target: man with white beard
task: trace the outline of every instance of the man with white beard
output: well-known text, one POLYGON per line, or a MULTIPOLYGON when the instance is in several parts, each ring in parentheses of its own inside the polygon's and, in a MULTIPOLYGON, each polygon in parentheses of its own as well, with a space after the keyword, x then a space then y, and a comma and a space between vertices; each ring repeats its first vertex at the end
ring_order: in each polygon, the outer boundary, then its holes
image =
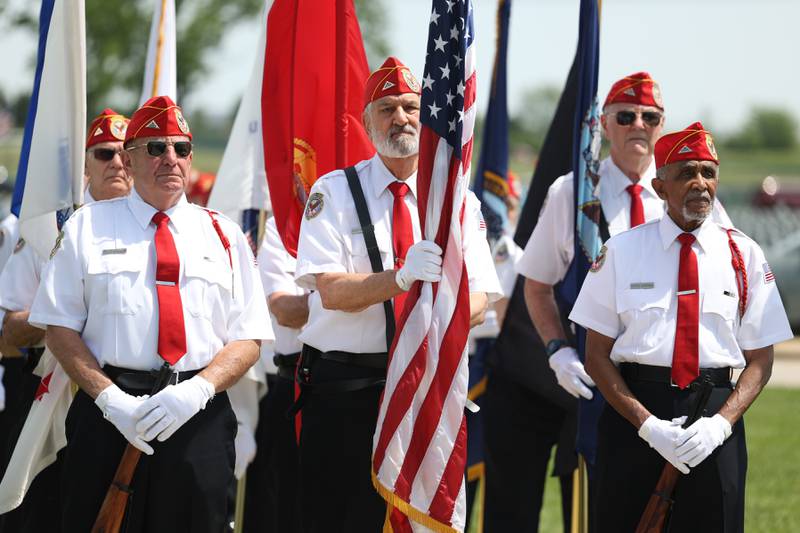
MULTIPOLYGON (((370 457, 380 398, 385 380, 389 346, 393 337, 395 319, 401 312, 406 293, 416 280, 435 282, 441 278, 441 249, 431 241, 421 240, 416 193, 420 116, 420 84, 405 65, 391 57, 366 80, 363 122, 378 154, 347 169, 334 171, 318 179, 311 190, 300 231, 295 278, 299 286, 310 290, 308 320, 299 337, 304 344, 299 373, 303 384, 302 427, 299 448, 301 497, 312 509, 303 508, 304 531, 380 531, 387 507, 372 486, 370 457)), ((480 202, 469 192, 464 213, 463 251, 469 279, 471 326, 482 322, 489 299, 499 298, 500 290, 480 213, 480 202)))

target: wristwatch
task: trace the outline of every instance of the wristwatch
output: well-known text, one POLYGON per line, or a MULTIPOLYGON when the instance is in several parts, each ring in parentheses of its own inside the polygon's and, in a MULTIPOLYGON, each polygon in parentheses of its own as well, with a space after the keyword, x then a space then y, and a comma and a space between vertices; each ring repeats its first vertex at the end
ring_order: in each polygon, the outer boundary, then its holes
POLYGON ((548 358, 554 354, 564 346, 569 346, 569 342, 565 339, 552 339, 547 343, 546 347, 546 351, 548 358))

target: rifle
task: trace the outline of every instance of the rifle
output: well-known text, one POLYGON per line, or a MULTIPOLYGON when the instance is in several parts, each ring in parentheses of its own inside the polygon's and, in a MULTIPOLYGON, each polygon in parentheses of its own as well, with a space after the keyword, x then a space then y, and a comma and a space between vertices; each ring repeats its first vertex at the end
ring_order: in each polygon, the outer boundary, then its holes
MULTIPOLYGON (((90 533, 118 533, 120 529, 125 513, 129 496, 132 492, 130 485, 142 452, 129 443, 126 447, 92 529, 90 533)), ((169 363, 165 362, 157 374, 151 395, 155 394, 164 388, 168 383, 172 373, 169 363)))
MULTIPOLYGON (((671 497, 679 477, 680 473, 671 463, 666 462, 659 479, 636 529, 636 533, 661 533, 664 529, 668 515, 673 503, 671 497)), ((697 394, 686 420, 682 427, 687 428, 701 417, 706 407, 713 388, 713 384, 707 375, 703 380, 693 382, 690 386, 697 394)))

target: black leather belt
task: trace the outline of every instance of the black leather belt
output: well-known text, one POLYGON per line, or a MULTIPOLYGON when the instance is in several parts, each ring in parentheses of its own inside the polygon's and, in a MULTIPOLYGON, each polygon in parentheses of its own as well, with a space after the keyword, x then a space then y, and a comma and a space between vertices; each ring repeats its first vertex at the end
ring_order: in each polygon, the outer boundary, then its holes
POLYGON ((330 352, 323 352, 320 357, 325 360, 333 361, 344 364, 367 368, 386 369, 388 362, 388 353, 352 353, 337 351, 330 352))
POLYGON ((31 373, 36 369, 44 352, 44 347, 29 347, 21 349, 25 360, 25 362, 22 368, 24 372, 31 373))
MULTIPOLYGON (((672 381, 670 367, 647 365, 636 363, 620 363, 619 368, 621 374, 626 381, 638 381, 651 382, 671 385, 677 387, 672 381)), ((697 380, 707 376, 715 386, 729 386, 732 378, 732 370, 729 366, 722 368, 701 368, 697 380)))
MULTIPOLYGON (((104 365, 103 370, 115 384, 124 389, 142 390, 151 391, 154 385, 160 369, 148 370, 135 370, 117 367, 110 365, 104 365)), ((187 380, 201 372, 203 368, 199 369, 186 371, 176 371, 171 374, 168 384, 176 384, 187 380)))
POLYGON ((276 353, 273 357, 273 362, 277 368, 277 373, 279 377, 290 380, 294 380, 297 363, 300 357, 300 351, 292 354, 280 354, 276 353))

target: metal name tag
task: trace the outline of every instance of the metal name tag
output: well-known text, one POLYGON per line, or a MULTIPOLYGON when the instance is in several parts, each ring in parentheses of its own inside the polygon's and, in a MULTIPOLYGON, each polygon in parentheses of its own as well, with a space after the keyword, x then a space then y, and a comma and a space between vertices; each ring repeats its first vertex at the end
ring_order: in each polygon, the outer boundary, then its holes
POLYGON ((119 255, 124 254, 127 252, 127 248, 118 248, 114 249, 106 249, 102 250, 102 255, 119 255))
POLYGON ((636 282, 630 284, 630 289, 653 289, 654 287, 654 282, 636 282))

